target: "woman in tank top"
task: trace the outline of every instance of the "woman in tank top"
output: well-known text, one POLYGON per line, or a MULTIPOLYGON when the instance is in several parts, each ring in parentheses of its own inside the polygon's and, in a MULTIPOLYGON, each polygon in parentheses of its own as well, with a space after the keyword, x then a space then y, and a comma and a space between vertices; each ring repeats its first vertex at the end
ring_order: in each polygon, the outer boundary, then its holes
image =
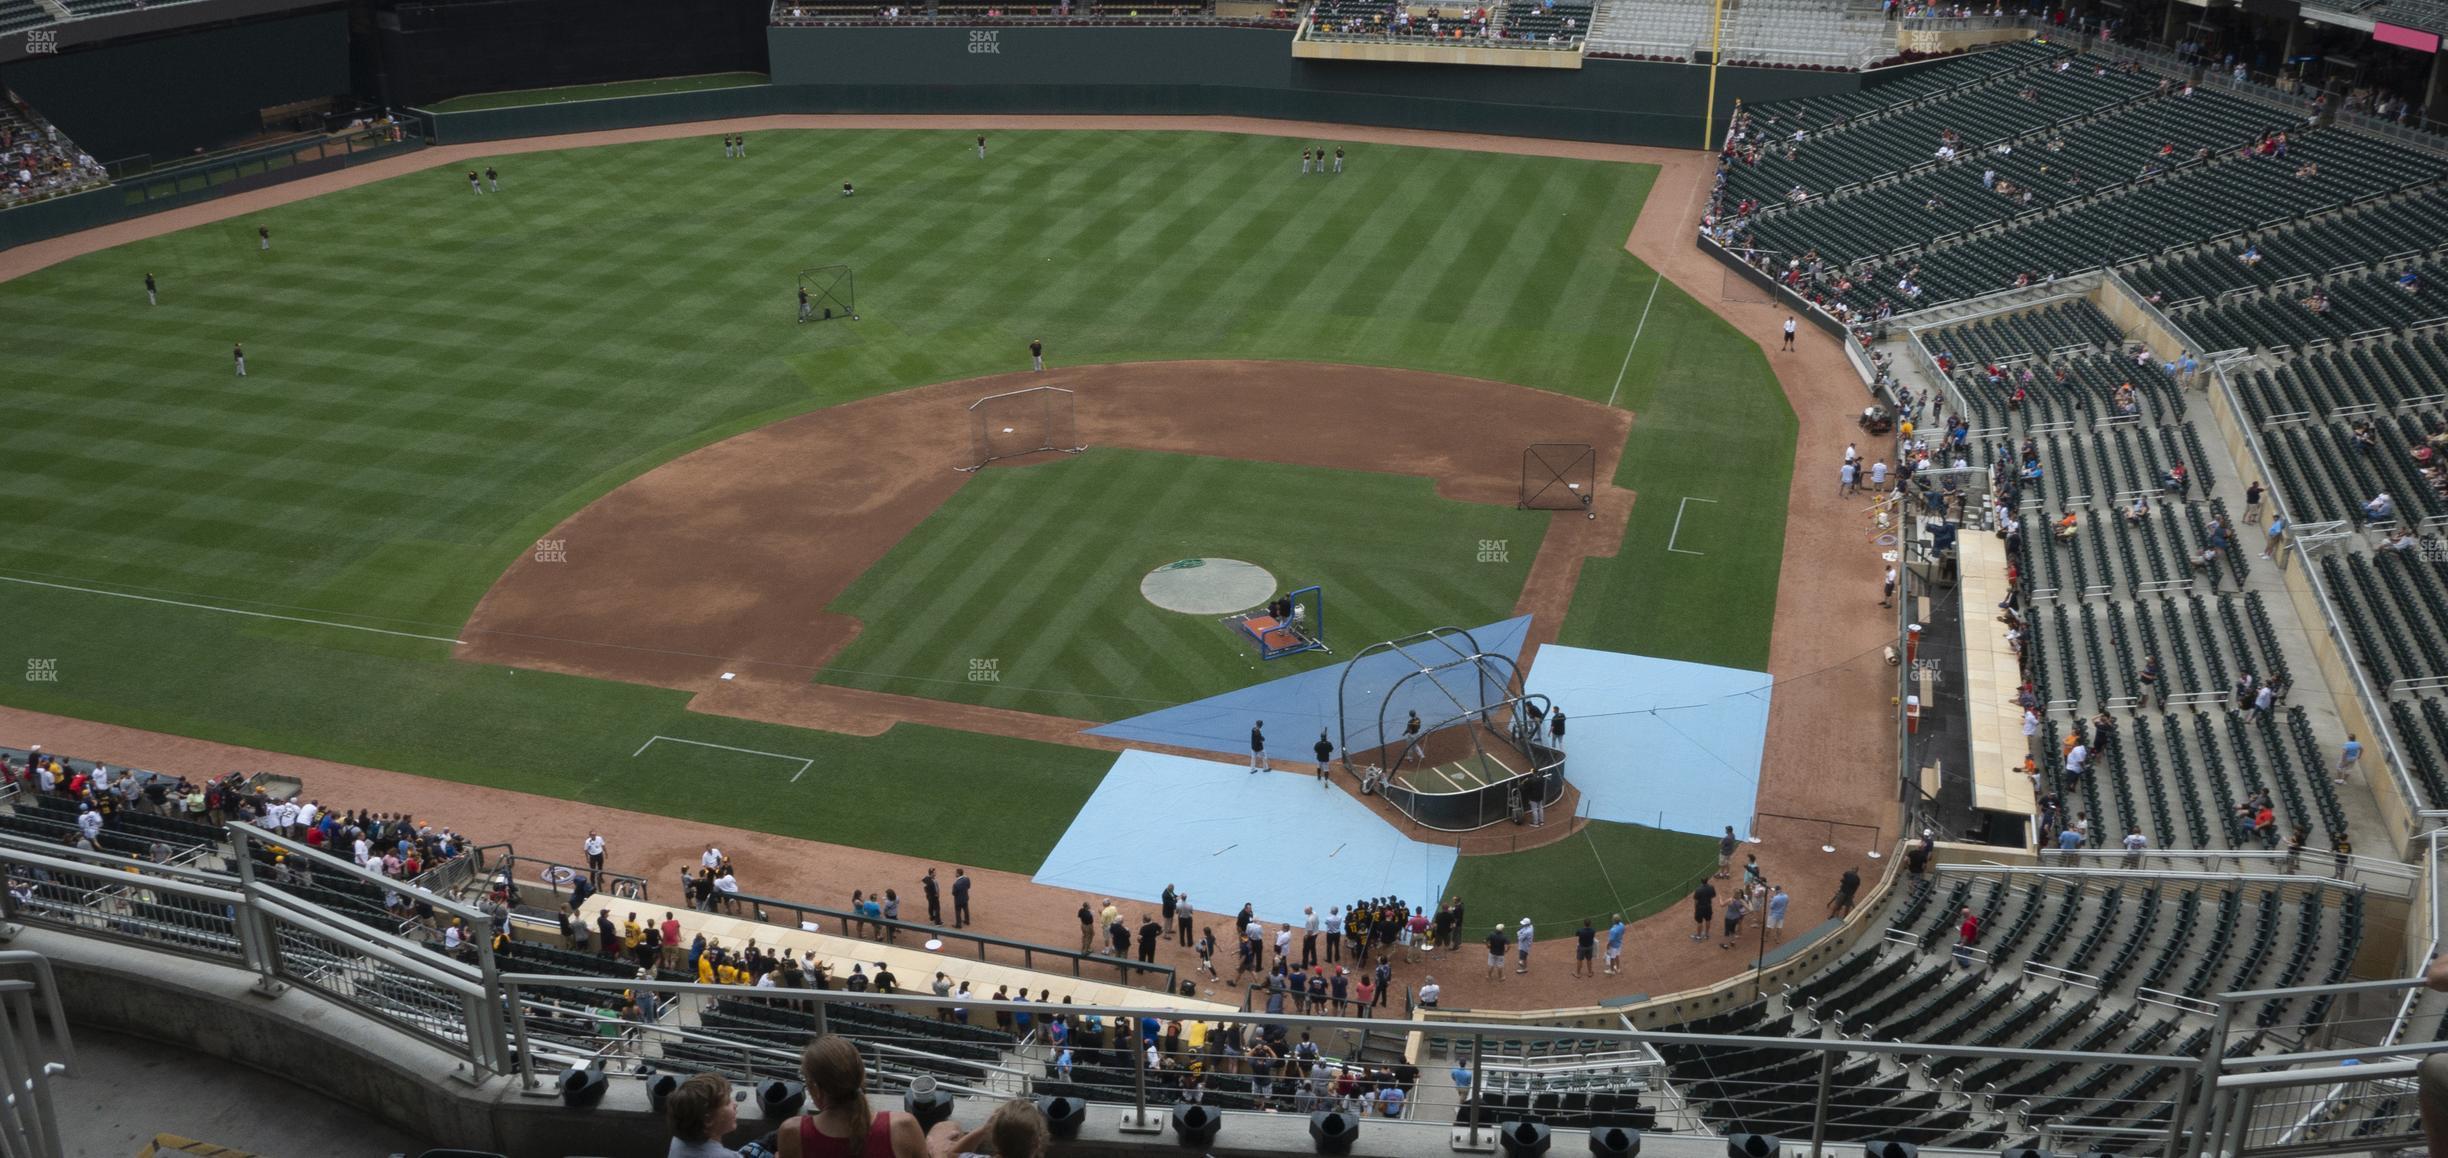
POLYGON ((845 1038, 827 1035, 814 1038, 803 1054, 800 1069, 814 1113, 802 1114, 782 1124, 777 1137, 779 1158, 928 1158, 924 1133, 914 1117, 899 1111, 872 1112, 864 1091, 865 1066, 857 1047, 845 1038))

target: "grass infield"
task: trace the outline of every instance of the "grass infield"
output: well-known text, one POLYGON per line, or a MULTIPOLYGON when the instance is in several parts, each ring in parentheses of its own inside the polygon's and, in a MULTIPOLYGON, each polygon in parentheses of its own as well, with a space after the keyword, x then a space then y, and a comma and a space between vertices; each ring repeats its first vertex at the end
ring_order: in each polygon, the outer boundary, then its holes
POLYGON ((1420 478, 1116 449, 1096 449, 1076 458, 982 472, 838 599, 832 609, 861 617, 865 628, 819 681, 1105 722, 1208 696, 1267 679, 1339 664, 1364 645, 1441 624, 1472 628, 1510 615, 1550 516, 1442 499, 1420 478), (1166 612, 1143 599, 1138 584, 1148 570, 1187 557, 1237 558, 1265 567, 1283 590, 1323 584, 1329 641, 1337 654, 1307 652, 1268 662, 1218 616, 1166 612), (1505 540, 1504 558, 1478 561, 1481 540, 1505 540))
POLYGON ((1446 892, 1462 899, 1474 927, 1465 932, 1483 940, 1492 924, 1501 923, 1510 933, 1523 915, 1532 918, 1539 937, 1549 951, 1544 968, 1570 968, 1572 930, 1588 917, 1603 931, 1617 911, 1629 922, 1674 905, 1715 868, 1715 839, 1638 825, 1592 820, 1578 835, 1561 842, 1513 854, 1460 857, 1446 892))
MULTIPOLYGON (((1290 139, 1193 133, 1000 133, 986 162, 963 132, 761 133, 753 159, 724 160, 718 135, 501 158, 502 192, 471 195, 458 164, 113 248, 0 285, 0 331, 12 335, 11 389, 0 395, 0 488, 0 576, 451 638, 500 571, 569 512, 673 455, 792 414, 915 385, 1017 369, 1034 334, 1059 362, 1241 357, 1343 361, 1478 376, 1605 400, 1641 327, 1619 400, 1639 413, 1619 481, 1642 491, 1622 559, 1590 564, 1564 633, 1570 643, 1755 667, 1766 653, 1794 422, 1754 345, 1654 275, 1621 248, 1653 175, 1645 166, 1353 144, 1346 174, 1301 178, 1290 139), (793 325, 794 271, 835 262, 858 270, 862 323, 793 325), (1687 520, 1683 556, 1662 551, 1681 494, 1715 497, 1705 543, 1687 520), (250 376, 232 374, 231 343, 246 343, 250 376), (146 273, 161 279, 161 305, 145 306, 146 273)), ((1102 755, 904 729, 870 742, 684 715, 676 693, 454 663, 444 644, 0 582, 0 672, 55 660, 57 682, 0 681, 0 703, 915 854, 964 847, 973 863, 1031 869, 1091 788, 1102 755), (628 755, 654 732, 814 757, 808 809, 690 776, 686 753, 628 755), (978 823, 871 826, 916 793, 978 823)), ((1409 586, 1372 611, 1363 576, 1329 593, 1338 624, 1436 607, 1507 607, 1474 562, 1436 591, 1433 542, 1383 569, 1409 586)))

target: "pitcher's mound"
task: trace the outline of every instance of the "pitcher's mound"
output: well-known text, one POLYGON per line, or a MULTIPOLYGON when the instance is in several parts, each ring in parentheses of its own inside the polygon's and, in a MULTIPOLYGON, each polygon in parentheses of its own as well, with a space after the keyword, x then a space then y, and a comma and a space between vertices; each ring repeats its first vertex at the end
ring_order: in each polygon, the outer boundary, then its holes
POLYGON ((1263 568, 1242 560, 1211 558, 1190 558, 1163 565, 1144 576, 1140 585, 1142 596, 1157 607, 1176 612, 1204 615, 1221 615, 1244 610, 1262 604, 1276 593, 1276 578, 1263 568))

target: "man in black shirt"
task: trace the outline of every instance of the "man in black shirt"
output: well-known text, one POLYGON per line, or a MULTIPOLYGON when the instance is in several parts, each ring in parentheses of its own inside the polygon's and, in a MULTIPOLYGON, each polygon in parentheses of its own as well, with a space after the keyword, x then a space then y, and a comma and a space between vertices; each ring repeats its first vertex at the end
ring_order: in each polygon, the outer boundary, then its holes
POLYGON ((1084 899, 1077 913, 1082 929, 1081 953, 1085 954, 1093 952, 1095 924, 1094 908, 1084 899))
POLYGON ((812 319, 812 307, 808 290, 803 286, 797 291, 798 311, 799 320, 803 322, 812 319))
POLYGON ((1691 939, 1697 941, 1707 941, 1714 912, 1713 906, 1717 891, 1708 880, 1703 879, 1692 895, 1697 930, 1691 939))
POLYGON ((897 979, 885 962, 878 962, 872 983, 874 992, 884 996, 898 993, 897 979))
POLYGON ((965 873, 965 869, 956 869, 956 874, 952 886, 952 893, 954 905, 954 927, 959 928, 972 921, 969 904, 970 882, 965 873))
POLYGON ((1045 369, 1043 355, 1043 345, 1042 340, 1033 338, 1029 344, 1033 370, 1041 372, 1045 369))
POLYGON ((930 924, 941 924, 941 895, 934 868, 929 867, 922 878, 922 889, 930 924))
POLYGON ((1496 925, 1486 939, 1489 979, 1499 982, 1503 981, 1505 957, 1510 942, 1502 925, 1496 925))
POLYGON ((1156 946, 1164 931, 1163 926, 1152 916, 1143 914, 1142 922, 1138 930, 1138 960, 1144 963, 1154 963, 1156 946))
POLYGON ((1595 954, 1596 932, 1592 918, 1585 918, 1583 924, 1576 930, 1575 976, 1595 976, 1595 954))
POLYGON ((144 278, 144 283, 149 305, 158 305, 156 280, 153 274, 147 273, 144 278))
POLYGON ((1263 720, 1257 720, 1252 727, 1250 734, 1251 755, 1250 772, 1254 774, 1265 770, 1263 720))
POLYGON ((1856 868, 1848 867, 1840 879, 1839 887, 1830 905, 1828 914, 1831 920, 1848 916, 1853 907, 1856 894, 1860 885, 1860 875, 1856 868))
POLYGON ((489 165, 484 171, 484 176, 491 191, 498 192, 499 187, 497 170, 489 165))
POLYGON ((1328 736, 1327 730, 1322 728, 1320 736, 1314 747, 1317 763, 1317 779, 1323 788, 1329 783, 1329 769, 1334 747, 1328 736))
POLYGON ((1566 732, 1566 715, 1562 709, 1558 708, 1553 710, 1549 718, 1549 728, 1552 748, 1562 751, 1566 732))

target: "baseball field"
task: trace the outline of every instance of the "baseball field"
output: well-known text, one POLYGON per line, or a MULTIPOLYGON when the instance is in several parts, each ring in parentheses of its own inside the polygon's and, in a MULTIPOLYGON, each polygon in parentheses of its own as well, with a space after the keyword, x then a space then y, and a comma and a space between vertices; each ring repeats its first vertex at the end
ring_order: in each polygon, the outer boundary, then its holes
MULTIPOLYGON (((1346 173, 1301 176, 1297 140, 1187 132, 999 132, 985 161, 965 132, 847 131, 757 134, 749 159, 726 159, 715 135, 504 156, 499 191, 472 194, 461 167, 435 168, 93 253, 0 284, 13 387, 0 397, 0 620, 10 625, 0 703, 88 719, 1012 871, 1031 872, 1110 763, 1107 752, 904 719, 830 731, 690 710, 712 670, 754 665, 761 678, 1084 720, 1114 719, 1333 660, 1306 656, 1261 667, 1215 620, 1162 613, 1139 599, 1139 575, 1187 555, 1236 557, 1328 589, 1335 635, 1353 644, 1513 614, 1556 518, 1439 487, 1445 464, 1372 439, 1392 427, 1487 435, 1490 461, 1519 458, 1513 426, 1566 405, 1629 414, 1620 444, 1601 447, 1622 542, 1581 562, 1559 633, 1568 644, 1765 669, 1796 423, 1758 348, 1624 250, 1654 170, 1592 161, 1351 143, 1346 173), (1230 417, 1233 437, 1191 454, 1161 440, 955 475, 971 379, 1025 372, 1030 339, 1045 340, 1055 385, 1073 371, 1122 392, 1143 364, 1278 365, 1280 396, 1230 417), (803 512, 861 512, 888 494, 925 500, 839 591, 791 614, 845 625, 824 648, 786 654, 718 635, 742 575, 776 587, 855 555, 803 512), (896 463, 893 480, 832 478, 785 438, 890 407, 947 451, 896 463), (673 576, 599 594, 619 614, 575 622, 566 638, 505 626, 522 574, 574 576, 552 599, 582 605, 591 562, 626 552, 673 576), (651 487, 731 454, 760 478, 812 481, 752 506, 651 487), (796 271, 835 263, 854 269, 861 320, 796 323, 796 271), (1366 409, 1334 405, 1305 364, 1396 371, 1366 409), (591 537, 647 509, 685 550, 591 537), (520 664, 481 661, 525 649, 620 660, 520 664)), ((1459 889, 1561 877, 1554 915, 1611 907, 1637 891, 1541 853, 1464 860, 1459 889)), ((1672 885, 1705 857, 1704 842, 1607 825, 1587 845, 1672 885)))

